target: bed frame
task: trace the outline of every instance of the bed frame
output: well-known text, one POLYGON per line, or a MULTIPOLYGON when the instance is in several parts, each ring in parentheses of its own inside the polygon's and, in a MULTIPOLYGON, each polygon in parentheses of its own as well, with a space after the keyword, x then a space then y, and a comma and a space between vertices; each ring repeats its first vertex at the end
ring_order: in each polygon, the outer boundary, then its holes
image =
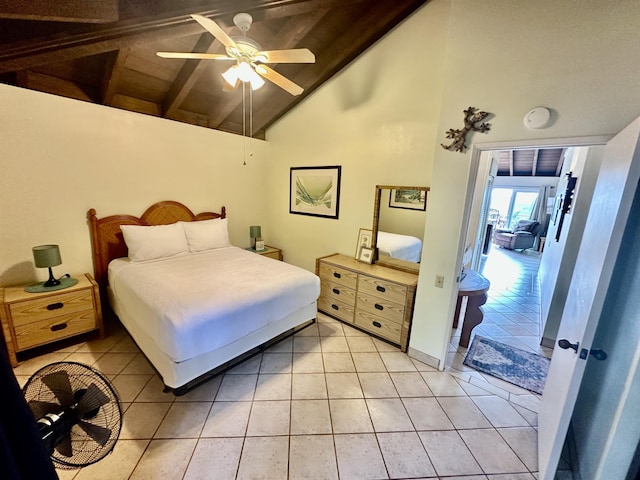
POLYGON ((94 208, 88 211, 95 279, 99 287, 103 310, 111 309, 120 319, 142 351, 161 376, 165 386, 165 391, 171 390, 176 395, 181 395, 207 380, 223 372, 285 338, 314 323, 317 312, 317 306, 315 302, 268 326, 219 349, 179 363, 174 362, 156 346, 155 341, 139 329, 136 324, 126 317, 124 312, 118 312, 117 305, 108 286, 108 264, 114 259, 128 256, 128 251, 121 230, 120 225, 138 225, 149 226, 170 224, 179 221, 196 221, 227 217, 225 207, 221 207, 221 213, 207 212, 195 214, 183 204, 173 201, 162 201, 151 206, 139 217, 128 215, 114 215, 99 219, 94 208))

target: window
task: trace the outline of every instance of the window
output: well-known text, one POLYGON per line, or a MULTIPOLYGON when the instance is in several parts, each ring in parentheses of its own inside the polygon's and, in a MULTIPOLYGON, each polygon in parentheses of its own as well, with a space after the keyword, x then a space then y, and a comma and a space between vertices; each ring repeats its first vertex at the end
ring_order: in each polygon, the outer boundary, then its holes
POLYGON ((530 219, 538 197, 538 189, 522 187, 497 187, 492 190, 489 215, 489 222, 494 224, 495 228, 510 229, 514 228, 519 220, 530 219))

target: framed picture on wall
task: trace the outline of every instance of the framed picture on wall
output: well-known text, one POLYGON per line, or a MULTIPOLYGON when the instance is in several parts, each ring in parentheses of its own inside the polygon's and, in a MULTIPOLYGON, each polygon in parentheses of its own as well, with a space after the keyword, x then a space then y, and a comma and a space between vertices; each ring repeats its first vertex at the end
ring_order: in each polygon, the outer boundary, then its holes
POLYGON ((360 228, 358 238, 355 255, 355 258, 358 259, 359 257, 360 250, 362 247, 371 248, 372 242, 372 230, 370 229, 360 228))
POLYGON ((422 190, 392 189, 390 193, 389 207, 394 208, 399 208, 426 211, 426 191, 422 190))
POLYGON ((341 175, 341 166, 329 166, 325 167, 290 167, 290 213, 337 219, 339 214, 340 179, 341 175))

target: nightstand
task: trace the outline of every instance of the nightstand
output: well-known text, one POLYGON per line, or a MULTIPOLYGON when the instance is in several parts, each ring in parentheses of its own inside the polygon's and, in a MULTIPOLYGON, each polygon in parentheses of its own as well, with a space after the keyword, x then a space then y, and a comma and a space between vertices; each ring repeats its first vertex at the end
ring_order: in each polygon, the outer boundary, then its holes
POLYGON ((283 261, 283 255, 282 250, 271 246, 265 245, 265 250, 261 251, 257 251, 251 248, 247 249, 248 250, 255 253, 278 260, 283 261))
POLYGON ((97 284, 90 274, 77 276, 78 283, 68 288, 42 293, 29 293, 24 290, 25 285, 9 287, 0 289, 0 318, 5 341, 11 364, 14 368, 18 364, 16 353, 94 330, 99 330, 101 338, 104 337, 104 330, 97 284))

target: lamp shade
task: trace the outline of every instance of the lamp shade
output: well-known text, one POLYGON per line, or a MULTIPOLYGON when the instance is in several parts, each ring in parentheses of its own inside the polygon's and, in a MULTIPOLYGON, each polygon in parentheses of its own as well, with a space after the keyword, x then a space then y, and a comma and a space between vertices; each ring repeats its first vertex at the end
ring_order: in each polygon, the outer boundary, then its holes
POLYGON ((41 245, 32 248, 34 258, 35 266, 39 268, 43 268, 56 266, 61 264, 61 258, 59 249, 59 245, 41 245))
POLYGON ((253 238, 257 238, 261 237, 261 226, 250 226, 250 237, 253 238))

